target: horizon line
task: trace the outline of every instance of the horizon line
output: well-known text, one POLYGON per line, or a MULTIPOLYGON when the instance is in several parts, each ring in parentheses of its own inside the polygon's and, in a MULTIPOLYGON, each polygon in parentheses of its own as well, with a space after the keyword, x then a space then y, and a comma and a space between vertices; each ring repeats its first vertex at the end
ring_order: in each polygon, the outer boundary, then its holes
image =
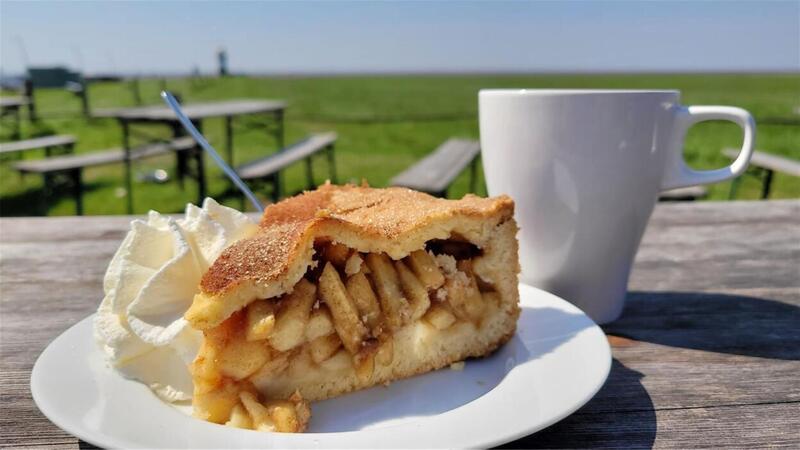
MULTIPOLYGON (((335 70, 265 71, 261 70, 239 71, 231 71, 228 76, 281 77, 327 77, 350 76, 447 76, 494 75, 498 76, 551 75, 689 75, 712 74, 717 75, 800 74, 800 68, 790 68, 757 69, 749 68, 709 69, 614 69, 592 70, 549 69, 539 70, 492 70, 488 69, 466 70, 437 70, 433 69, 405 70, 388 69, 384 70, 335 70)), ((194 73, 190 71, 144 71, 140 72, 122 71, 95 71, 84 73, 87 78, 109 77, 130 78, 172 78, 179 77, 183 78, 195 76, 206 77, 214 77, 218 76, 216 71, 210 71, 194 73)), ((24 78, 28 74, 19 72, 12 74, 0 74, 1 78, 24 78)), ((31 66, 38 68, 65 68, 83 73, 66 65, 49 65, 31 66)))

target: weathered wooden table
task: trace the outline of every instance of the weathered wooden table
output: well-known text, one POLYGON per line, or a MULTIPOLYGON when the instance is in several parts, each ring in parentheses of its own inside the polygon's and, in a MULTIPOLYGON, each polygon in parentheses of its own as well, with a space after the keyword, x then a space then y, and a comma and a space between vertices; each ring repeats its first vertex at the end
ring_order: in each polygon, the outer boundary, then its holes
MULTIPOLYGON (((612 345, 614 359, 610 377, 596 397, 572 416, 541 432, 508 445, 514 447, 749 447, 769 445, 800 447, 800 201, 659 204, 636 259, 627 308, 622 319, 605 327, 612 345)), ((29 376, 35 358, 55 336, 94 311, 101 297, 101 282, 105 267, 127 229, 128 217, 0 219, 0 344, 1 358, 0 446, 73 447, 88 445, 53 426, 35 407, 29 391, 29 376)))
MULTIPOLYGON (((229 165, 234 165, 233 146, 233 137, 234 119, 238 117, 260 115, 266 120, 257 124, 275 139, 276 150, 284 149, 284 114, 286 103, 280 100, 253 100, 243 99, 197 103, 188 103, 182 106, 183 112, 201 133, 203 120, 213 118, 223 118, 225 125, 225 142, 226 158, 229 165)), ((165 105, 147 106, 115 109, 105 112, 100 116, 114 118, 119 122, 122 130, 123 147, 127 155, 134 146, 131 144, 134 132, 133 125, 160 125, 168 127, 172 132, 174 139, 186 135, 173 111, 165 105)), ((125 159, 125 178, 127 194, 127 213, 133 212, 132 175, 130 158, 125 159)), ((188 160, 184 154, 176 153, 178 178, 182 184, 184 174, 188 174, 188 160)), ((201 192, 205 192, 205 180, 202 167, 196 175, 201 192)), ((243 125, 248 128, 253 128, 255 123, 251 122, 243 125)), ((151 136, 143 135, 146 140, 152 140, 151 136)))

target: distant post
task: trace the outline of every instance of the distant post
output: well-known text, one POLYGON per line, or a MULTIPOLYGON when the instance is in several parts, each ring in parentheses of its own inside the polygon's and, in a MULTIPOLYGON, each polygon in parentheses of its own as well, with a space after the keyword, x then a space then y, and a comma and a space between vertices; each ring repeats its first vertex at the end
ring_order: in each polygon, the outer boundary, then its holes
POLYGON ((217 53, 218 65, 218 73, 220 77, 224 77, 229 74, 228 69, 228 60, 227 53, 225 48, 220 48, 217 53))

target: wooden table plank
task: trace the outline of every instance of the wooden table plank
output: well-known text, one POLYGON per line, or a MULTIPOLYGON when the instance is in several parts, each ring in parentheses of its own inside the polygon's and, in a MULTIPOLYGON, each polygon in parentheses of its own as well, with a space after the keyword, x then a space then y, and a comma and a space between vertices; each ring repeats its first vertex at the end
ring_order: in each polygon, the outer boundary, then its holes
MULTIPOLYGON (((546 430, 510 444, 517 447, 639 447, 680 448, 710 446, 751 447, 769 445, 800 446, 800 312, 800 201, 659 204, 644 238, 630 282, 631 292, 623 318, 604 327, 612 344, 614 361, 609 380, 596 397, 572 416, 546 430)), ((28 386, 32 363, 49 341, 80 319, 93 312, 102 294, 101 284, 106 265, 127 230, 130 217, 0 218, 0 384, 2 388, 0 407, 0 446, 77 447, 78 440, 57 429, 34 407, 28 386)))
MULTIPOLYGON (((244 115, 284 110, 286 106, 285 101, 273 100, 230 100, 224 101, 197 103, 188 103, 182 106, 183 111, 190 120, 200 120, 205 118, 244 115)), ((149 106, 117 109, 112 111, 106 112, 106 116, 125 120, 148 121, 177 121, 175 114, 171 109, 164 105, 149 106)))

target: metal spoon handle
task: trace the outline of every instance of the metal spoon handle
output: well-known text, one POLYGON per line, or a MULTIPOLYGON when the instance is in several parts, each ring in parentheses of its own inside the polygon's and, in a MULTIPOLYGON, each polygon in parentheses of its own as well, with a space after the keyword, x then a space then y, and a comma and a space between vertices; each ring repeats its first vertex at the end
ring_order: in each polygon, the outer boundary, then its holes
POLYGON ((179 103, 171 93, 166 91, 162 91, 161 96, 169 107, 173 110, 181 124, 185 129, 195 140, 212 158, 215 162, 234 183, 245 195, 259 212, 263 212, 264 209, 261 203, 254 194, 238 176, 234 170, 226 163, 198 130, 184 113, 179 103))

